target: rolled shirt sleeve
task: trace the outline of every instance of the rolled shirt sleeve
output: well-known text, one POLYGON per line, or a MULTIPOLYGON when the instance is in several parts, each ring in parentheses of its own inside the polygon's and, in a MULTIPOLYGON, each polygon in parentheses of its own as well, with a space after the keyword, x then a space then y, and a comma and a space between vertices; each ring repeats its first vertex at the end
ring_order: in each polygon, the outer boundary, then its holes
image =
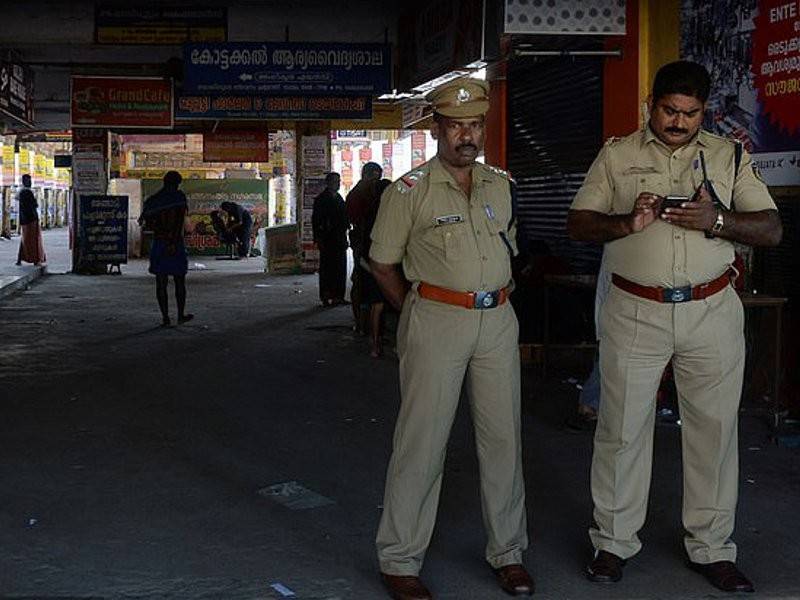
POLYGON ((572 202, 570 210, 589 210, 605 214, 612 213, 613 184, 609 174, 609 157, 607 146, 604 146, 591 166, 583 183, 572 202))

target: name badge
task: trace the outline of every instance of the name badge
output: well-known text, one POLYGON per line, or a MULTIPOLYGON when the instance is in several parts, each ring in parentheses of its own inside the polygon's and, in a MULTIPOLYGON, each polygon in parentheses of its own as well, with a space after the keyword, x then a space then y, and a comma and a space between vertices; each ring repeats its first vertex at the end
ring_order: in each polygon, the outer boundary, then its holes
POLYGON ((435 217, 435 226, 438 227, 440 226, 454 224, 463 222, 465 220, 461 214, 454 214, 452 215, 447 215, 435 217))

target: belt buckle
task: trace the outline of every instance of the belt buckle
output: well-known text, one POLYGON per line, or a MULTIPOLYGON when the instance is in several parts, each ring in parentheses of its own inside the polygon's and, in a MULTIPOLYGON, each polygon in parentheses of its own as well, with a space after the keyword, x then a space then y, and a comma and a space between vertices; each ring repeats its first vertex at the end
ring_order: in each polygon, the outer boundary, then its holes
POLYGON ((495 291, 477 291, 474 296, 474 308, 480 310, 492 308, 498 306, 499 297, 499 293, 495 291))
POLYGON ((665 288, 663 291, 663 302, 680 303, 690 301, 692 298, 692 291, 691 286, 683 286, 685 287, 671 288, 665 288))

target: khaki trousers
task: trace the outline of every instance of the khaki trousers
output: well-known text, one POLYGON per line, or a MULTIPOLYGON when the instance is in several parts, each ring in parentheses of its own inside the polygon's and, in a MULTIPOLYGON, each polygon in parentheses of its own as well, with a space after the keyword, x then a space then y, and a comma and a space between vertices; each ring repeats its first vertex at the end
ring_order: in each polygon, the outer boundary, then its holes
POLYGON ((398 327, 398 351, 400 358, 401 403, 393 440, 393 451, 388 468, 383 510, 376 541, 381 572, 395 575, 418 575, 435 525, 447 442, 464 382, 468 393, 479 461, 483 520, 487 534, 486 559, 495 568, 521 562, 527 541, 520 431, 520 370, 518 343, 518 324, 510 302, 489 310, 471 310, 423 299, 413 289, 406 298, 398 327))
POLYGON ((591 473, 595 526, 589 530, 594 547, 628 559, 642 548, 637 533, 644 523, 651 477, 656 394, 664 367, 672 357, 682 427, 684 545, 691 561, 701 563, 736 559, 736 545, 729 539, 733 531, 738 488, 738 447, 737 428, 744 360, 743 307, 735 291, 730 287, 704 300, 675 304, 653 302, 628 294, 613 285, 601 313, 600 361, 602 392, 591 473))

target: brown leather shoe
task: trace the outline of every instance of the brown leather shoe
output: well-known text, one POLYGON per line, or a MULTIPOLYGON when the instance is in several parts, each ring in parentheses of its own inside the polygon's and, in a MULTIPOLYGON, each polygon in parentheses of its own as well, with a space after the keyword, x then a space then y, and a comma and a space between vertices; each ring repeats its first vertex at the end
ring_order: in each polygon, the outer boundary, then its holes
POLYGON ((693 570, 703 575, 715 587, 725 592, 737 592, 750 593, 754 592, 754 587, 752 583, 742 572, 738 570, 734 563, 729 561, 719 561, 706 564, 702 564, 688 561, 688 566, 693 570))
POLYGON ((400 576, 381 573, 382 580, 390 595, 395 600, 432 600, 432 595, 417 576, 400 576))
POLYGON ((511 595, 532 595, 534 592, 534 582, 522 564, 512 564, 497 569, 493 569, 501 588, 507 593, 511 595))
POLYGON ((592 561, 587 567, 586 574, 590 581, 601 583, 615 583, 621 580, 623 573, 623 568, 626 563, 625 560, 607 551, 600 550, 592 561))

